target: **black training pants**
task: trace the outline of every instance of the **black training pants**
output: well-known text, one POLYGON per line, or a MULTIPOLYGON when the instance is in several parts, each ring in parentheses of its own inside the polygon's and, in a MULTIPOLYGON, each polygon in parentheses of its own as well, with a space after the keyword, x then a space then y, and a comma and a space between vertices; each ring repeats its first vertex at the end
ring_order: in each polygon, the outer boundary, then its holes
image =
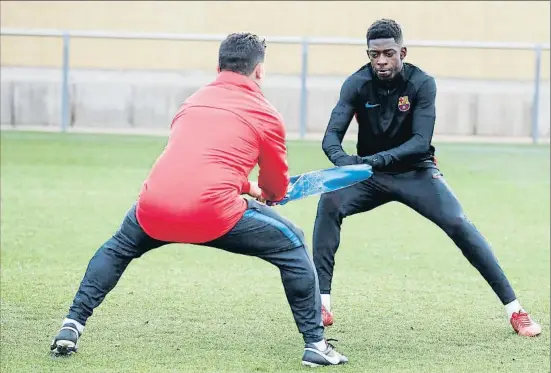
MULTIPOLYGON (((289 221, 281 216, 273 209, 253 200, 248 200, 248 209, 231 231, 219 238, 201 245, 222 249, 234 253, 260 258, 278 267, 286 296, 299 331, 303 336, 305 343, 320 342, 323 338, 324 330, 321 319, 321 301, 317 275, 310 256, 306 248, 303 232, 289 221)), ((134 205, 128 212, 117 232, 100 247, 90 261, 67 316, 85 325, 87 320, 108 294, 116 285, 130 262, 151 250, 169 243, 153 239, 144 232, 136 218, 136 209, 134 205)))
POLYGON ((366 181, 338 191, 323 194, 319 201, 313 236, 313 256, 320 283, 320 290, 323 295, 330 293, 335 262, 334 257, 339 245, 341 226, 344 218, 358 213, 365 212, 392 201, 400 202, 411 208, 440 227, 451 238, 467 259, 480 273, 504 305, 516 299, 512 288, 489 245, 474 225, 467 219, 457 198, 447 184, 439 170, 434 167, 396 174, 376 172, 366 181))

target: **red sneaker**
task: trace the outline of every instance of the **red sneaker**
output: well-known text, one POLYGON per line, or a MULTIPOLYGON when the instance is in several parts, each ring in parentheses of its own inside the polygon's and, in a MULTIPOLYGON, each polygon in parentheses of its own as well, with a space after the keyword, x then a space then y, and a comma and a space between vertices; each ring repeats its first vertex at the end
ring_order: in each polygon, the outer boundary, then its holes
POLYGON ((512 314, 510 321, 513 328, 517 334, 523 336, 532 337, 536 336, 540 334, 542 330, 541 326, 532 319, 529 314, 525 312, 519 311, 512 314))
POLYGON ((333 323, 333 314, 329 311, 322 305, 322 317, 323 325, 326 326, 331 326, 333 323))

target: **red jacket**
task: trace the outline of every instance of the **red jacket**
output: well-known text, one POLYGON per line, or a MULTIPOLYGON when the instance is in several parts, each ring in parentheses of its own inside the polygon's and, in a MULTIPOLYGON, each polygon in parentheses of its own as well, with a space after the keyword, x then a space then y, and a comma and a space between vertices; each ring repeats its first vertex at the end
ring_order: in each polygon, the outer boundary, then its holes
POLYGON ((288 166, 286 159, 285 130, 282 117, 264 97, 258 85, 247 77, 231 72, 221 72, 215 81, 200 89, 186 100, 173 120, 167 145, 156 161, 144 183, 137 202, 137 218, 144 231, 153 238, 164 241, 186 243, 204 243, 219 237, 230 231, 240 219, 246 209, 246 201, 241 195, 249 192, 248 175, 258 162, 259 168, 258 182, 267 200, 279 201, 285 196, 289 182, 288 166))

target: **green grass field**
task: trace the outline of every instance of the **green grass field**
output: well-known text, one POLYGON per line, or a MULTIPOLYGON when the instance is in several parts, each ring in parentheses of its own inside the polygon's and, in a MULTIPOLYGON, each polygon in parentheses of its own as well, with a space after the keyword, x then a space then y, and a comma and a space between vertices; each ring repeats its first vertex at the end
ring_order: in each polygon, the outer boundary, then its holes
MULTIPOLYGON (((1 138, 1 372, 17 372, 301 372, 302 341, 285 300, 277 269, 263 261, 202 247, 172 245, 153 251, 131 264, 117 286, 90 319, 80 343, 80 352, 69 358, 51 358, 48 346, 64 317, 91 255, 118 227, 124 214, 133 202, 149 169, 166 142, 165 138, 37 133, 3 132, 1 138)), ((335 273, 332 300, 337 323, 327 331, 328 337, 338 339, 337 347, 351 359, 347 366, 321 369, 333 372, 549 372, 550 262, 550 146, 476 145, 438 144, 437 153, 444 176, 454 189, 469 216, 489 240, 523 304, 544 327, 542 336, 530 340, 514 335, 497 297, 442 231, 407 208, 395 203, 345 220, 335 273)), ((293 174, 329 166, 318 143, 290 142, 289 159, 293 174)), ((302 226, 310 243, 318 198, 312 198, 276 208, 285 216, 302 226)))

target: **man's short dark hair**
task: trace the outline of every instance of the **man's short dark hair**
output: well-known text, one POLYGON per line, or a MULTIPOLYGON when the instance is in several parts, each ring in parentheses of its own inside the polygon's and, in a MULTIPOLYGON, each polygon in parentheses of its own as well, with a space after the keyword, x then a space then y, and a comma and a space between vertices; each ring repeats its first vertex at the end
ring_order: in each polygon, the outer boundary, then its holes
POLYGON ((221 71, 230 71, 248 76, 253 72, 258 63, 264 62, 266 45, 265 40, 251 33, 231 33, 221 44, 219 50, 219 67, 221 71))
POLYGON ((366 35, 367 43, 372 40, 381 39, 386 39, 393 38, 397 44, 402 44, 403 40, 402 31, 400 25, 391 19, 381 19, 374 22, 369 28, 366 35))

